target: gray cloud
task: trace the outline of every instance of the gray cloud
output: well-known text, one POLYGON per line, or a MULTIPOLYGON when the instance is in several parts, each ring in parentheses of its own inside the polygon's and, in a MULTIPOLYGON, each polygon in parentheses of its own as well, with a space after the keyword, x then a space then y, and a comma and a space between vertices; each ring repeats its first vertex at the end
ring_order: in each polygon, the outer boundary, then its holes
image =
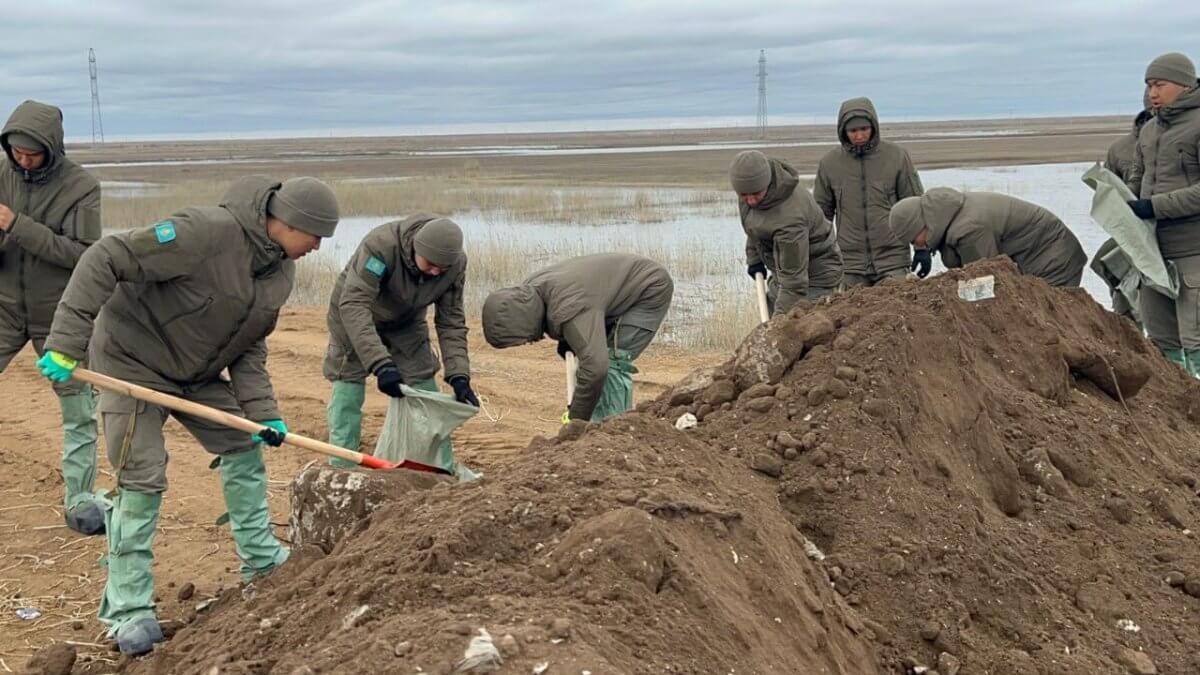
POLYGON ((917 0, 905 2, 819 0, 749 7, 723 1, 615 2, 446 2, 430 4, 387 0, 210 1, 63 1, 5 8, 6 25, 23 27, 0 42, 0 105, 35 97, 63 106, 70 136, 90 132, 86 49, 97 49, 105 130, 112 136, 302 130, 329 132, 362 128, 559 121, 701 117, 753 121, 758 49, 768 50, 770 114, 775 120, 831 118, 841 99, 862 93, 874 97, 884 117, 903 118, 1132 112, 1138 103, 1144 64, 1160 52, 1200 46, 1200 5, 1176 2, 1056 2, 1017 0, 1002 4, 917 0))

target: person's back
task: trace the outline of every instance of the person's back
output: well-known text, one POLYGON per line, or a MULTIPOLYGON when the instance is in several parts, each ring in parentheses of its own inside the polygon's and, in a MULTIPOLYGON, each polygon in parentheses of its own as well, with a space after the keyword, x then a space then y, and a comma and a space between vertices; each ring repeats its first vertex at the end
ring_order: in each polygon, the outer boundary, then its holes
POLYGON ((651 342, 669 311, 674 288, 670 275, 661 264, 637 254, 605 253, 562 260, 529 276, 521 285, 492 292, 483 305, 482 322, 486 339, 494 348, 507 348, 535 342, 546 336, 559 341, 558 352, 561 358, 572 352, 578 359, 575 395, 563 420, 598 420, 627 409, 632 403, 632 364, 651 342))
POLYGON ((1079 241, 1059 218, 1043 207, 1005 194, 990 192, 967 192, 960 218, 965 222, 973 222, 993 226, 998 244, 998 252, 1014 260, 1023 273, 1041 277, 1053 285, 1078 287, 1087 258, 1079 241))
POLYGON ((553 337, 559 337, 561 325, 585 309, 600 311, 606 319, 623 316, 642 298, 647 287, 664 283, 663 279, 669 279, 660 263, 640 255, 623 253, 602 253, 563 260, 536 272, 526 279, 524 284, 538 288, 547 305, 547 320, 553 337))
MULTIPOLYGON (((908 152, 901 147, 882 138, 877 114, 872 103, 867 97, 846 100, 841 106, 838 119, 838 139, 841 146, 830 151, 820 160, 814 181, 813 196, 826 218, 835 222, 839 247, 843 258, 846 287, 873 285, 888 277, 904 277, 913 263, 909 245, 894 238, 888 225, 888 216, 893 205, 901 199, 922 194, 923 188, 908 152)), ((926 252, 921 267, 927 274, 928 265, 926 252)))

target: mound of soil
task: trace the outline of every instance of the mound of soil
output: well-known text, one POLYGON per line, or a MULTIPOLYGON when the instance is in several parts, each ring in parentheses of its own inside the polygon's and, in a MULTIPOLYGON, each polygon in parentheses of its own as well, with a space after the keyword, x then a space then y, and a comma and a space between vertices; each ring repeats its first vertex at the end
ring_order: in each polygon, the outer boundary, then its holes
POLYGON ((758 328, 726 365, 694 376, 635 412, 594 425, 569 425, 557 440, 535 439, 521 463, 473 484, 399 490, 330 546, 300 548, 280 571, 243 590, 231 590, 147 659, 123 664, 132 672, 265 673, 374 672, 454 672, 469 641, 485 628, 504 658, 500 673, 931 673, 1179 673, 1200 671, 1200 633, 1194 630, 1200 595, 1200 553, 1195 544, 1200 407, 1196 383, 1160 357, 1133 328, 1076 290, 1053 289, 1002 261, 988 261, 921 282, 907 281, 845 293, 758 328), (995 276, 995 298, 970 303, 958 298, 958 281, 989 274, 995 276), (699 426, 682 432, 672 425, 685 411, 697 415, 699 426))

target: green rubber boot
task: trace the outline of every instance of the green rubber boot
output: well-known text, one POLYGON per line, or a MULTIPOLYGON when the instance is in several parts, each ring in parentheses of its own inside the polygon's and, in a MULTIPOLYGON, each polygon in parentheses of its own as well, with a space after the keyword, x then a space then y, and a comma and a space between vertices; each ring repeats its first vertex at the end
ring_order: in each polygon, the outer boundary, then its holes
POLYGON ((1185 361, 1184 368, 1195 378, 1200 378, 1200 350, 1193 350, 1185 352, 1185 361))
POLYGON ((288 550, 281 545, 271 529, 267 499, 267 473, 263 462, 261 445, 256 445, 252 450, 221 456, 219 466, 222 488, 237 553, 241 561, 240 573, 244 581, 249 581, 256 577, 269 572, 288 559, 288 550))
POLYGON ((62 471, 64 479, 64 517, 69 528, 84 535, 95 535, 105 532, 105 514, 109 505, 107 500, 95 494, 97 424, 95 417, 95 401, 91 389, 88 385, 83 392, 59 397, 63 423, 62 471))
POLYGON ((1189 372, 1192 372, 1189 368, 1187 354, 1181 349, 1172 349, 1168 350, 1162 350, 1162 352, 1168 361, 1175 363, 1189 372))
MULTIPOLYGON (((345 381, 334 381, 331 398, 327 408, 327 420, 329 432, 329 443, 336 446, 360 452, 361 437, 362 409, 365 398, 365 384, 345 381)), ((338 458, 330 458, 329 464, 338 468, 352 468, 358 466, 352 462, 338 458)))
POLYGON ((122 653, 135 655, 149 652, 155 643, 163 638, 155 613, 153 576, 151 570, 153 559, 153 545, 162 498, 161 494, 150 494, 121 489, 113 501, 113 508, 107 512, 107 576, 99 610, 99 618, 108 628, 108 638, 116 640, 122 653))

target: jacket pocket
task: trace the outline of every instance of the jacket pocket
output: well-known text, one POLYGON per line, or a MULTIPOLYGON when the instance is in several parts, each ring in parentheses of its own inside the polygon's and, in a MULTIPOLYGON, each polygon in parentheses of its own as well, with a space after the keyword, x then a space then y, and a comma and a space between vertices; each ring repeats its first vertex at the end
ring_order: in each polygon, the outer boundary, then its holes
POLYGON ((1200 169, 1199 164, 1194 172, 1190 164, 1197 164, 1196 158, 1191 156, 1184 147, 1178 147, 1178 161, 1179 167, 1183 174, 1188 188, 1196 183, 1194 177, 1200 169))

